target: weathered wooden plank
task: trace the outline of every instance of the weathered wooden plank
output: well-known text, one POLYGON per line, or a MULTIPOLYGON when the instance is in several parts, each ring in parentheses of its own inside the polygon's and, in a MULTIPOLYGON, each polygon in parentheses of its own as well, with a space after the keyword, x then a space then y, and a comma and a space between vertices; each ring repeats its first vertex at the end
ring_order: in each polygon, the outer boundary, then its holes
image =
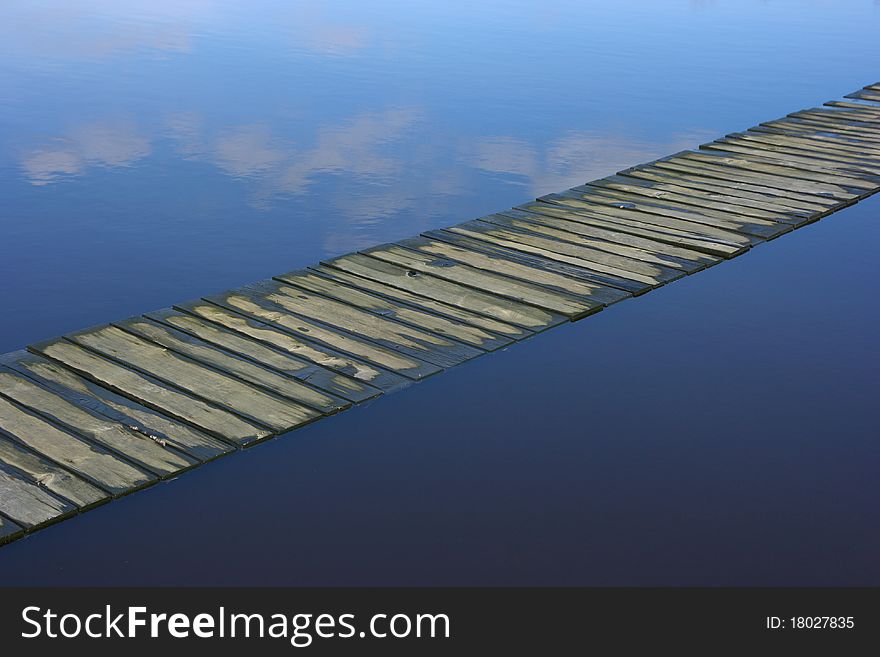
POLYGON ((794 139, 816 144, 815 148, 808 146, 809 152, 816 152, 816 148, 839 153, 839 152, 860 158, 868 156, 875 160, 880 156, 880 152, 872 152, 871 148, 880 144, 873 144, 846 138, 839 138, 828 133, 819 131, 795 130, 789 130, 764 126, 759 126, 749 130, 748 135, 755 136, 794 139))
MULTIPOLYGON (((602 304, 559 292, 494 272, 484 270, 446 258, 416 251, 394 244, 371 248, 363 253, 380 260, 384 260, 393 264, 504 297, 522 303, 526 303, 556 313, 564 315, 571 319, 577 319, 602 309, 602 304)), ((503 272, 509 270, 509 265, 498 269, 503 272)))
POLYGON ((76 512, 77 507, 71 503, 54 496, 49 492, 30 482, 20 478, 15 471, 6 467, 0 462, 0 512, 22 526, 28 529, 36 527, 59 520, 76 512))
POLYGON ((751 172, 733 167, 690 160, 680 159, 672 161, 658 161, 653 164, 658 168, 718 180, 747 183, 767 188, 773 188, 787 193, 798 192, 820 198, 825 197, 838 203, 859 199, 859 194, 839 189, 831 191, 828 184, 824 186, 808 181, 800 181, 751 172))
POLYGON ((76 374, 60 364, 23 351, 9 353, 7 358, 0 358, 0 364, 33 380, 38 384, 73 403, 116 421, 162 444, 169 445, 202 461, 207 461, 232 451, 234 447, 225 442, 102 387, 76 374))
POLYGON ((870 123, 877 125, 880 124, 880 108, 864 102, 857 103, 841 101, 830 101, 825 103, 820 107, 812 108, 811 111, 818 112, 830 112, 835 115, 846 117, 857 117, 859 121, 870 123))
POLYGON ((797 167, 804 170, 823 172, 832 176, 839 174, 844 175, 863 175, 872 176, 877 179, 877 183, 865 189, 872 189, 876 186, 880 186, 880 178, 876 177, 880 170, 880 166, 864 166, 851 162, 827 159, 816 153, 807 155, 788 149, 776 147, 772 149, 753 144, 738 142, 728 139, 699 146, 702 150, 721 153, 728 153, 737 157, 741 157, 753 162, 769 163, 797 167))
POLYGON ((672 185, 666 185, 641 179, 621 176, 609 176, 609 177, 588 183, 584 186, 572 188, 576 192, 588 187, 599 189, 606 193, 610 191, 621 192, 671 204, 675 207, 701 208, 710 209, 727 214, 740 215, 786 223, 797 223, 804 217, 803 212, 784 207, 773 207, 767 204, 760 207, 750 204, 743 204, 741 199, 734 196, 706 193, 700 194, 694 190, 672 185))
POLYGON ((723 259, 695 249, 684 248, 663 242, 584 223, 516 209, 512 209, 503 212, 483 217, 484 221, 545 234, 564 240, 582 240, 587 244, 593 244, 598 248, 609 248, 601 245, 609 245, 630 249, 629 254, 637 252, 663 258, 663 263, 678 262, 681 268, 691 273, 719 262, 723 259))
POLYGON ((861 108, 851 109, 828 107, 814 108, 789 114, 788 116, 794 118, 816 118, 822 120, 841 121, 859 128, 863 128, 874 131, 880 128, 880 121, 877 116, 869 110, 865 110, 861 108))
POLYGON ((825 157, 832 155, 838 158, 873 164, 880 163, 880 149, 873 149, 869 146, 855 144, 851 142, 835 140, 824 140, 803 132, 785 132, 776 130, 758 129, 752 129, 746 132, 734 133, 728 136, 739 138, 750 143, 761 143, 792 148, 797 148, 805 152, 825 157))
POLYGON ((623 279, 640 283, 653 288, 685 275, 680 269, 613 253, 600 249, 578 244, 518 228, 514 229, 489 222, 477 220, 451 227, 447 231, 507 248, 570 264, 576 267, 598 271, 617 280, 623 279))
POLYGON ((276 432, 284 432, 312 421, 321 416, 321 412, 264 392, 235 378, 205 366, 187 357, 175 353, 112 326, 104 326, 67 335, 67 339, 74 343, 87 348, 130 369, 141 372, 169 385, 185 391, 207 402, 262 425, 276 432))
POLYGON ((875 117, 880 121, 880 106, 867 102, 860 102, 838 101, 834 100, 823 103, 823 106, 841 108, 846 109, 857 110, 861 113, 875 117))
POLYGON ((608 305, 651 289, 652 284, 616 276, 574 264, 576 259, 557 254, 542 254, 539 249, 519 248, 513 244, 505 244, 504 240, 480 239, 468 235, 468 228, 462 226, 436 231, 430 231, 423 234, 424 238, 429 241, 418 250, 474 266, 489 272, 498 272, 503 265, 505 275, 565 293, 580 296, 589 301, 608 305), (597 280, 603 280, 608 284, 597 284, 597 280), (497 265, 499 258, 503 264, 497 265))
POLYGON ((764 238, 775 236, 791 229, 787 221, 780 222, 778 218, 767 219, 721 212, 707 208, 700 208, 657 199, 647 199, 642 196, 620 191, 604 191, 587 186, 578 190, 567 190, 562 196, 587 202, 593 204, 640 211, 665 217, 669 217, 717 227, 725 230, 753 235, 764 238), (780 227, 780 223, 787 224, 780 227))
POLYGON ((0 546, 19 537, 23 534, 24 528, 5 517, 0 514, 0 546))
POLYGON ((747 183, 725 180, 718 180, 647 166, 621 171, 620 176, 661 183, 692 190, 700 194, 720 194, 734 196, 742 203, 747 203, 755 207, 766 207, 783 206, 804 213, 804 218, 814 213, 829 211, 838 202, 820 197, 816 203, 812 198, 808 201, 796 197, 792 198, 784 196, 782 191, 770 188, 765 188, 747 183))
POLYGON ((18 374, 7 371, 0 371, 0 394, 36 414, 41 416, 122 456, 144 469, 162 477, 177 473, 195 465, 199 461, 171 448, 164 447, 145 435, 74 404, 18 374))
POLYGON ((299 270, 274 277, 278 280, 314 293, 329 297, 383 317, 391 318, 415 328, 422 329, 459 341, 484 351, 490 351, 511 344, 512 340, 490 332, 484 329, 411 307, 374 294, 371 294, 337 280, 324 276, 313 270, 299 270))
POLYGON ((833 169, 880 172, 880 159, 875 161, 865 158, 860 158, 845 152, 806 146, 784 138, 788 143, 776 143, 763 139, 756 139, 750 134, 740 136, 729 136, 712 144, 708 144, 703 146, 745 153, 759 154, 766 158, 797 158, 802 161, 816 162, 833 169))
POLYGON ((876 140, 849 133, 845 134, 815 123, 800 121, 796 119, 783 120, 766 122, 750 128, 748 132, 758 132, 800 137, 841 146, 853 148, 874 150, 880 147, 880 143, 876 140))
POLYGON ((863 132, 870 135, 876 135, 880 136, 880 128, 872 121, 865 121, 861 116, 854 113, 845 113, 842 111, 835 111, 809 110, 789 114, 787 118, 789 118, 831 125, 835 126, 835 129, 842 129, 848 131, 863 132))
POLYGON ((209 322, 219 327, 236 332, 279 350, 314 363, 330 370, 375 387, 386 392, 396 390, 410 384, 410 379, 373 365, 365 361, 353 358, 349 355, 320 344, 301 340, 297 335, 244 315, 235 310, 231 310, 206 301, 196 301, 188 303, 175 305, 176 309, 209 322))
POLYGON ((87 442, 12 403, 0 396, 0 428, 6 435, 104 489, 115 496, 156 482, 156 477, 131 465, 102 448, 87 442))
POLYGON ((657 189, 658 184, 647 180, 617 175, 607 179, 595 181, 563 192, 564 196, 575 196, 596 203, 621 207, 626 207, 643 205, 648 210, 657 213, 663 210, 671 216, 693 221, 695 216, 711 220, 711 225, 721 222, 719 226, 740 232, 735 223, 729 227, 731 216, 738 221, 741 216, 744 220, 758 219, 759 225, 770 225, 778 223, 794 223, 796 220, 789 216, 792 210, 784 208, 779 211, 766 204, 761 209, 747 208, 730 201, 736 197, 728 197, 727 202, 721 203, 714 201, 706 193, 698 197, 690 195, 695 192, 679 186, 677 192, 662 191, 657 189))
POLYGON ((876 102, 880 102, 880 93, 873 89, 867 89, 867 88, 846 95, 845 98, 850 98, 863 100, 876 102))
POLYGON ((812 130, 826 134, 833 135, 838 138, 847 138, 875 145, 880 144, 880 135, 840 123, 836 123, 829 120, 822 120, 817 118, 787 117, 787 118, 760 125, 767 125, 771 127, 783 127, 789 129, 801 128, 807 130, 812 130))
POLYGON ((295 315, 318 322, 330 330, 341 330, 392 350, 445 368, 454 366, 485 352, 433 333, 410 327, 402 323, 371 314, 353 306, 276 281, 267 281, 235 290, 257 298, 262 298, 295 315))
POLYGON ((110 499, 110 495, 106 492, 32 451, 27 449, 20 444, 0 433, 0 463, 17 470, 19 474, 35 485, 39 485, 71 502, 81 509, 89 508, 110 499))
POLYGON ((823 103, 823 106, 862 110, 870 112, 880 117, 880 106, 874 105, 868 102, 862 102, 856 103, 848 101, 841 101, 834 100, 823 103))
POLYGON ((135 318, 121 322, 114 322, 113 325, 158 345, 249 383, 286 398, 303 404, 326 414, 331 414, 349 407, 351 403, 338 397, 308 386, 290 377, 284 376, 230 353, 217 349, 198 339, 169 327, 163 326, 146 319, 135 318))
POLYGON ((836 131, 847 133, 862 134, 873 139, 880 137, 880 130, 877 130, 875 126, 855 120, 848 119, 830 112, 824 113, 805 111, 789 114, 784 120, 789 121, 797 121, 824 126, 836 131))
POLYGON ((387 369, 411 380, 416 380, 441 372, 442 368, 434 364, 382 346, 341 331, 330 329, 322 324, 305 319, 264 298, 237 290, 205 299, 219 306, 246 316, 325 347, 344 352, 378 367, 387 369))
POLYGON ((434 313, 487 331, 492 334, 505 337, 510 340, 519 340, 533 335, 532 331, 524 328, 426 297, 420 296, 383 283, 322 265, 318 265, 309 268, 325 277, 370 292, 376 295, 414 308, 419 310, 423 309, 434 313))
POLYGON ((880 180, 877 176, 850 171, 846 172, 831 171, 816 161, 804 163, 787 160, 785 164, 770 161, 757 155, 744 155, 719 150, 713 151, 688 152, 684 159, 720 164, 758 173, 809 181, 819 183, 825 183, 846 189, 865 190, 874 189, 880 180))
POLYGON ((245 445, 270 437, 273 433, 266 428, 162 383, 157 379, 135 371, 64 340, 55 340, 29 346, 32 351, 64 365, 86 378, 106 388, 133 399, 146 406, 193 425, 213 435, 239 445, 245 445))
POLYGON ((350 254, 322 263, 325 266, 385 284, 425 298, 431 298, 441 302, 536 332, 542 331, 566 320, 561 315, 480 291, 410 269, 359 254, 350 254))
POLYGON ((790 190, 834 199, 838 201, 853 200, 859 198, 863 190, 846 185, 841 185, 813 180, 808 173, 797 170, 790 170, 788 174, 770 171, 782 168, 750 164, 743 158, 737 159, 705 152, 699 154, 691 153, 681 157, 674 157, 657 162, 657 165, 662 167, 670 164, 696 167, 703 171, 710 171, 736 179, 752 180, 784 190, 790 190))
POLYGON ((721 257, 732 257, 750 248, 750 240, 744 236, 736 236, 743 243, 737 244, 711 237, 702 232, 698 233, 683 227, 643 222, 636 219, 616 217, 581 208, 569 207, 537 201, 519 206, 515 210, 595 227, 658 241, 682 248, 686 248, 721 257))
MULTIPOLYGON (((647 212, 638 208, 634 203, 631 208, 628 204, 600 204, 559 194, 551 194, 538 198, 539 203, 561 206, 568 209, 597 214, 603 217, 610 217, 627 223, 635 222, 687 232, 691 235, 701 237, 714 242, 743 247, 763 242, 777 230, 782 231, 788 227, 782 226, 767 226, 763 230, 771 235, 765 237, 718 227, 683 219, 647 212)), ((529 204, 527 209, 532 209, 533 205, 529 204)))
POLYGON ((221 327, 191 315, 171 309, 147 313, 145 317, 175 329, 278 372, 309 384, 332 395, 354 402, 362 402, 376 397, 382 394, 381 390, 354 378, 324 367, 236 332, 221 327))

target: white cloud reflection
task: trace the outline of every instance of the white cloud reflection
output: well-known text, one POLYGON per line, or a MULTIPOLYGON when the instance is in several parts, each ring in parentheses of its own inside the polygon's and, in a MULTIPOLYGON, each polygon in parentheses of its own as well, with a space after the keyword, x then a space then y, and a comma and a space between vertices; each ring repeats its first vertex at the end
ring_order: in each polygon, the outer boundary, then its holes
POLYGON ((74 128, 64 135, 47 141, 45 145, 25 152, 21 160, 21 168, 27 180, 34 185, 43 185, 83 173, 92 166, 121 167, 128 166, 150 154, 151 150, 150 141, 129 121, 109 120, 104 122, 91 122, 74 128))
POLYGON ((510 135, 490 136, 466 140, 438 133, 437 126, 417 107, 388 107, 317 125, 310 137, 307 131, 295 140, 268 121, 213 127, 197 112, 178 111, 162 117, 159 134, 151 140, 134 122, 117 119, 83 124, 22 153, 20 167, 29 183, 42 186, 88 174, 90 167, 125 168, 157 151, 157 166, 174 167, 174 159, 212 168, 220 174, 235 179, 252 207, 270 212, 295 198, 308 198, 311 206, 328 209, 322 219, 326 253, 341 253, 435 226, 437 216, 448 217, 451 197, 479 196, 486 183, 476 172, 488 172, 504 183, 523 187, 522 199, 568 188, 705 141, 706 133, 696 131, 651 141, 611 132, 570 130, 545 143, 510 135), (331 186, 315 187, 332 180, 331 186))
POLYGON ((498 136, 479 139, 464 148, 467 160, 475 167, 481 170, 513 177, 508 182, 526 187, 531 195, 536 196, 579 185, 591 180, 610 175, 624 168, 688 148, 706 140, 711 131, 694 131, 674 135, 667 141, 644 141, 625 135, 615 135, 603 132, 570 131, 542 147, 512 136, 498 136))

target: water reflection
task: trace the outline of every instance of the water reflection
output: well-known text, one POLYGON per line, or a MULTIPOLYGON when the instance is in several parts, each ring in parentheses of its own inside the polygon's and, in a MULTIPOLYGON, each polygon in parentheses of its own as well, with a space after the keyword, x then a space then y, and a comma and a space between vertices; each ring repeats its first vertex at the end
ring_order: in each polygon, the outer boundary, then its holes
MULTIPOLYGON (((26 277, 52 270, 51 263, 25 264, 23 254, 35 245, 60 253, 74 246, 88 259, 88 243, 77 244, 76 229, 87 224, 106 246, 177 258, 194 277, 223 250, 245 270, 265 272, 265 262, 302 263, 471 218, 661 156, 863 84, 879 49, 869 27, 876 10, 853 3, 835 3, 835 21, 828 23, 817 9, 792 22, 792 3, 625 0, 621 3, 554 0, 539 5, 521 0, 433 3, 267 0, 254 6, 228 0, 35 0, 0 3, 0 192, 6 207, 2 228, 9 246, 4 265, 26 277), (826 79, 844 74, 854 79, 831 90, 826 79), (749 49, 738 47, 749 34, 749 49)), ((105 277, 88 262, 80 262, 82 276, 105 277)), ((158 277, 150 284, 174 290, 175 280, 158 277)))
POLYGON ((81 0, 70 2, 47 0, 34 0, 27 2, 0 2, 0 52, 22 63, 33 57, 63 60, 104 59, 135 50, 157 51, 168 53, 190 53, 193 48, 192 42, 200 24, 209 18, 218 4, 207 0, 128 0, 121 2, 114 0, 81 0))
POLYGON ((288 11, 283 22, 286 26, 285 30, 290 41, 294 46, 321 55, 342 56, 354 53, 366 47, 373 41, 374 33, 372 29, 366 26, 353 23, 346 23, 333 16, 325 3, 313 2, 300 2, 293 5, 288 11))
POLYGON ((512 181, 525 187, 531 195, 538 196, 553 190, 562 190, 615 172, 624 168, 687 148, 708 140, 712 133, 708 130, 693 130, 673 137, 668 142, 648 142, 623 134, 616 135, 578 131, 570 131, 543 147, 509 136, 481 138, 469 149, 471 165, 486 171, 511 175, 519 180, 512 181))
POLYGON ((22 156, 21 168, 31 185, 44 185, 78 175, 85 175, 92 166, 125 167, 149 155, 151 151, 150 141, 130 121, 112 119, 87 123, 74 128, 69 133, 45 140, 45 145, 30 150, 22 156))

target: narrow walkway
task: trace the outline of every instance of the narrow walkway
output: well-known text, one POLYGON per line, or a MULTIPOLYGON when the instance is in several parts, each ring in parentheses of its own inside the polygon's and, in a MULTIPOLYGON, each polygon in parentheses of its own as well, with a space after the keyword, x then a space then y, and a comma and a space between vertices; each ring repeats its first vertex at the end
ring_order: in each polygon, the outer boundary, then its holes
POLYGON ((576 320, 747 251, 754 246, 818 219, 880 190, 880 83, 818 108, 800 111, 701 146, 488 216, 338 258, 225 293, 60 337, 0 357, 0 544, 223 455, 338 412, 570 320, 576 320))

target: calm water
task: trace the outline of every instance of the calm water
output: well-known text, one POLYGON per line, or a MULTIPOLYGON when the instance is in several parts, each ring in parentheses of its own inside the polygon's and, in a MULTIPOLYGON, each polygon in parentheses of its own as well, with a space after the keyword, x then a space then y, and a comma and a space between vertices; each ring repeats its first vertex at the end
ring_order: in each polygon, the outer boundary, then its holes
MULTIPOLYGON (((208 0, 55 2, 0 3, 0 308, 0 351, 255 280, 344 252, 478 216, 836 97, 880 79, 880 2, 654 2, 212 2, 208 0)), ((880 200, 875 198, 702 274, 360 408, 86 514, 0 550, 0 583, 459 584, 880 584, 876 337, 880 324, 876 293, 880 200)))

